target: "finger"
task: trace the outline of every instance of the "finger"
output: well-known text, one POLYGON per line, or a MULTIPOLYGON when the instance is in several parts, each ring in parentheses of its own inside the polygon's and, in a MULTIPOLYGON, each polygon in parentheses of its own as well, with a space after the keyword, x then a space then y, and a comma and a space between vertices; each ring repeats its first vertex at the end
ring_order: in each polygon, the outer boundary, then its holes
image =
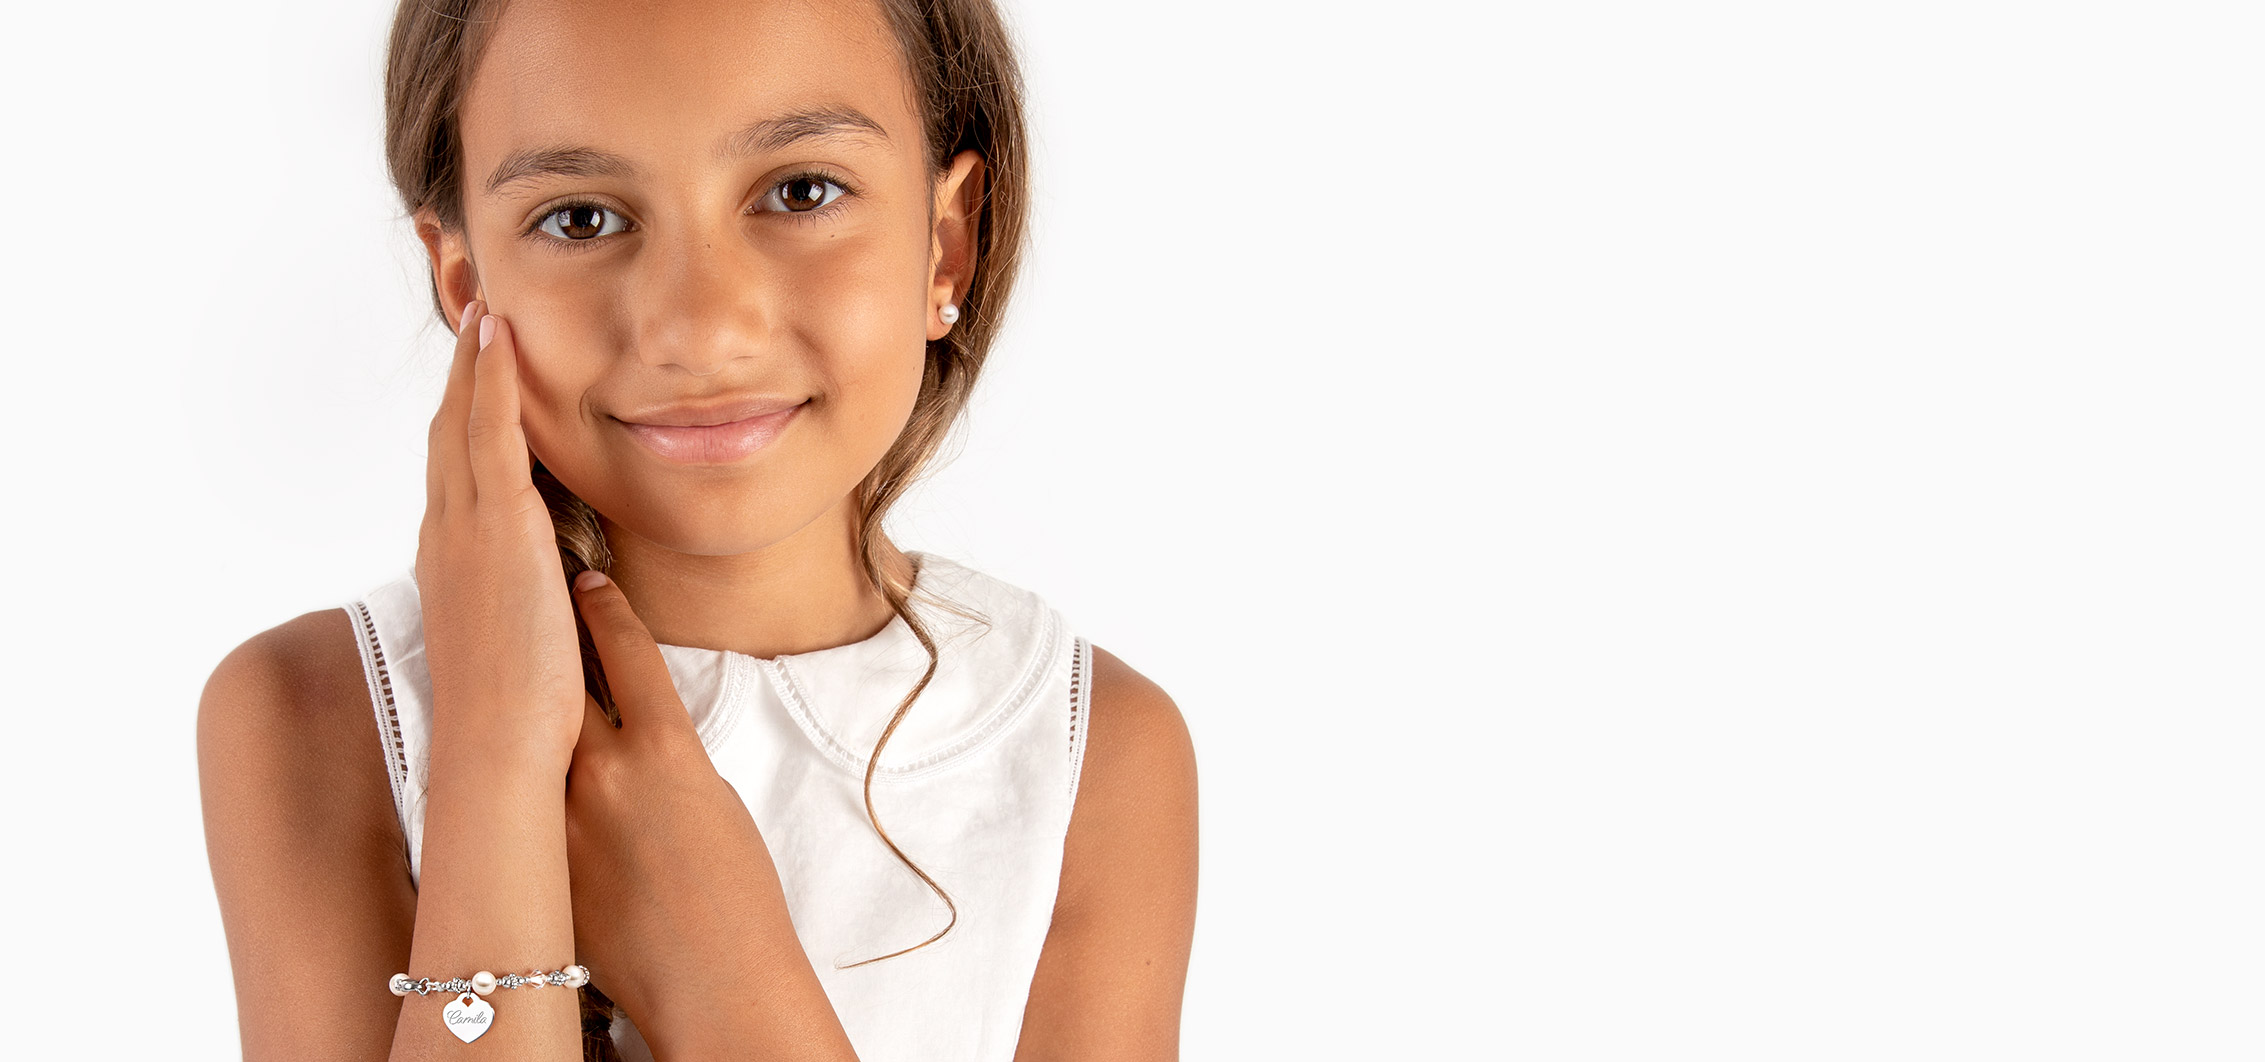
POLYGON ((467 302, 460 319, 456 344, 443 396, 430 428, 428 439, 428 513, 441 508, 444 503, 463 504, 472 501, 474 489, 466 453, 463 427, 468 408, 477 351, 477 318, 486 311, 484 299, 467 302))
POLYGON ((470 465, 478 496, 504 498, 533 489, 527 444, 521 422, 516 354, 508 322, 500 316, 489 315, 477 327, 494 326, 488 343, 478 352, 466 429, 470 465))
POLYGON ((593 571, 577 577, 574 598, 596 647, 624 734, 660 735, 675 730, 697 741, 687 712, 655 640, 637 616, 616 583, 593 571))

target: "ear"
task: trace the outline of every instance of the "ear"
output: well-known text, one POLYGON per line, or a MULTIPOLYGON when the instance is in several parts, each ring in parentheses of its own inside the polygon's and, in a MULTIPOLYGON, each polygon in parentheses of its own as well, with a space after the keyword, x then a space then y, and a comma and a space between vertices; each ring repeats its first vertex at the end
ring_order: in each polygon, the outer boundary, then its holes
POLYGON ((941 305, 962 303, 974 275, 977 253, 977 237, 987 175, 981 155, 971 148, 957 153, 948 171, 939 178, 934 205, 935 228, 932 234, 930 308, 928 312, 928 339, 941 339, 950 328, 937 315, 941 305))
POLYGON ((437 296, 448 322, 460 320, 465 306, 474 300, 486 297, 463 233, 447 231, 439 224, 436 213, 427 208, 414 216, 415 229, 430 258, 437 296))

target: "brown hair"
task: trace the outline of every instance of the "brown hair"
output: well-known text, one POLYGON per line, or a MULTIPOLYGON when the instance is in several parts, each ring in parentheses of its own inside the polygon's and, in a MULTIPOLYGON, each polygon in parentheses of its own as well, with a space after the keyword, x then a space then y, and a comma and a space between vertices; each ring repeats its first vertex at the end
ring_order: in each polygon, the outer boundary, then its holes
MULTIPOLYGON (((957 911, 948 894, 889 838, 872 809, 872 783, 880 752, 937 669, 936 642, 909 604, 916 588, 885 573, 872 549, 885 515, 930 463, 966 405, 997 330, 1023 254, 1028 212, 1027 146, 1020 71, 1009 31, 991 0, 878 0, 905 62, 924 133, 927 176, 933 181, 961 150, 975 149, 986 163, 973 275, 959 302, 961 316, 943 339, 929 341, 918 399, 899 438, 855 490, 860 515, 855 545, 864 574, 930 654, 928 669, 898 706, 868 759, 863 791, 869 820, 893 853, 947 902, 952 920, 921 944, 849 966, 887 959, 940 940, 956 924, 957 911)), ((445 231, 463 232, 465 216, 459 112, 465 87, 508 0, 400 0, 391 28, 385 76, 385 148, 390 177, 409 217, 430 208, 445 231)), ((532 480, 549 503, 565 578, 570 581, 584 569, 608 570, 612 562, 597 513, 533 459, 532 480)), ((582 1002, 585 1056, 616 1059, 609 1033, 612 1003, 586 985, 582 1002)), ((618 719, 586 627, 580 621, 586 687, 617 725, 618 719)), ((436 318, 450 327, 435 276, 432 295, 436 318)), ((965 612, 937 599, 948 611, 965 612)))

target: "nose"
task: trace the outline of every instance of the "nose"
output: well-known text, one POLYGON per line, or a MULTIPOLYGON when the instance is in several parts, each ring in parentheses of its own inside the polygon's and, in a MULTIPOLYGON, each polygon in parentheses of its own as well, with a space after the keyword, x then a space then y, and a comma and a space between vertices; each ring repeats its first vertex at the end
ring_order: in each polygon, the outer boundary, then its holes
POLYGON ((770 313, 763 294, 774 287, 766 279, 763 258, 738 234, 677 230, 677 236, 657 235, 646 242, 633 295, 638 323, 633 339, 638 360, 654 367, 679 369, 694 377, 714 376, 735 360, 757 356, 768 344, 770 313))

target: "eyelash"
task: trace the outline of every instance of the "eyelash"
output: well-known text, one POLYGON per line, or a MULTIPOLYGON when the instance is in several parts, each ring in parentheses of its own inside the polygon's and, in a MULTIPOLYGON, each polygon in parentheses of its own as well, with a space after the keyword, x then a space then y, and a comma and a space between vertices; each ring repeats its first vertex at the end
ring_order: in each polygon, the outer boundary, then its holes
MULTIPOLYGON (((584 239, 567 239, 551 236, 541 230, 544 225, 559 214, 578 207, 594 208, 618 216, 620 212, 607 204, 586 199, 568 199, 549 206, 522 231, 522 237, 544 244, 548 249, 562 253, 577 253, 594 245, 610 241, 609 237, 627 234, 623 232, 584 239)), ((797 224, 816 224, 836 214, 845 201, 859 194, 838 176, 824 170, 810 170, 790 175, 771 185, 764 198, 797 181, 813 180, 832 185, 842 192, 823 206, 803 211, 761 210, 757 213, 784 214, 797 224)))

